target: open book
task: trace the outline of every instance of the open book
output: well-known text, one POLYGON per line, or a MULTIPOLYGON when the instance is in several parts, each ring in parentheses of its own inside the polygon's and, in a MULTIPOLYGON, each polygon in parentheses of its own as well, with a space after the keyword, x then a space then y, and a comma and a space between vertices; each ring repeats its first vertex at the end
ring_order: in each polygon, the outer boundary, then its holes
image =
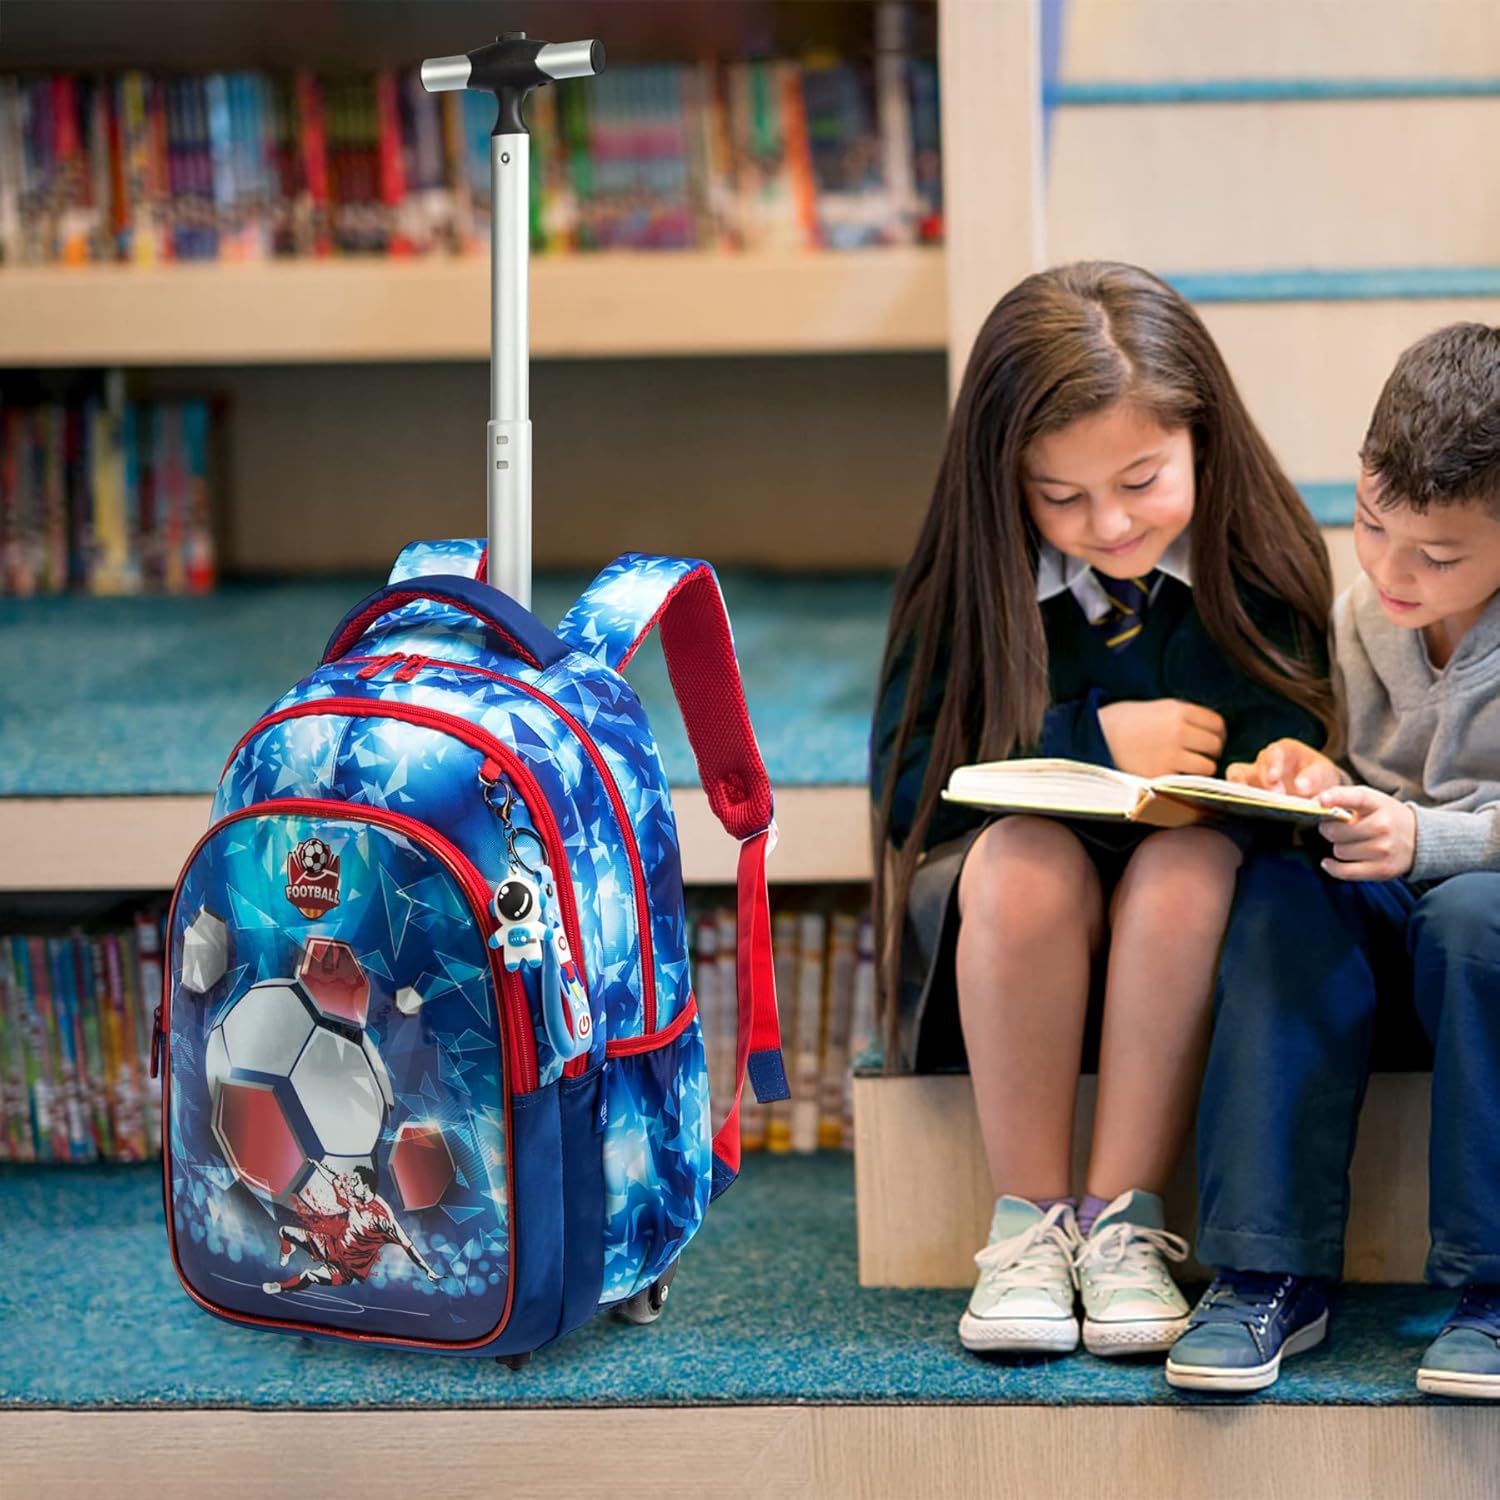
POLYGON ((1211 777, 1185 774, 1146 778, 1088 763, 1062 759, 1019 759, 960 766, 953 771, 942 797, 948 801, 1003 810, 1040 812, 1063 816, 1137 822, 1162 827, 1180 826, 1210 819, 1268 819, 1307 827, 1328 821, 1349 821, 1353 815, 1346 809, 1326 808, 1316 801, 1242 785, 1211 777))

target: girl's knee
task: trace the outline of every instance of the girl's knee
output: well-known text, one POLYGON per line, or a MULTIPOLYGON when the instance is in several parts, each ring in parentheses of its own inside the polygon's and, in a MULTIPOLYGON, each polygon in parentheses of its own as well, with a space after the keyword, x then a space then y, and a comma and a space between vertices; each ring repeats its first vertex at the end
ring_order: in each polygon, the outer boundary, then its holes
POLYGON ((1014 914, 1019 901, 1029 910, 1062 902, 1085 908, 1090 900, 1098 900, 1098 874, 1076 835, 1059 823, 1043 818, 1013 814, 990 825, 981 832, 964 861, 959 882, 959 916, 972 916, 976 911, 1001 909, 1014 914))
POLYGON ((1242 858, 1240 847, 1210 828, 1193 827, 1159 831, 1148 836, 1133 854, 1118 891, 1116 904, 1138 906, 1142 901, 1175 915, 1190 917, 1195 910, 1212 910, 1219 921, 1233 894, 1235 878, 1242 858))
POLYGON ((1182 828, 1161 830, 1148 836, 1136 851, 1131 864, 1138 862, 1155 876, 1181 873, 1192 879, 1202 875, 1234 875, 1243 861, 1243 852, 1235 842, 1211 827, 1191 826, 1182 828))

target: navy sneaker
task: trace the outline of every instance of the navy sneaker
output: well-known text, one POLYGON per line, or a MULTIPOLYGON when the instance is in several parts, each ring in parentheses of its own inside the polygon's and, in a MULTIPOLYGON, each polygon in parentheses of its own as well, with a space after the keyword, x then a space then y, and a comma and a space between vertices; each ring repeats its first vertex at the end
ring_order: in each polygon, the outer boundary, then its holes
POLYGON ((1219 1273, 1190 1316, 1185 1333, 1173 1345, 1166 1364, 1166 1380, 1175 1387, 1232 1393, 1256 1391, 1272 1384, 1278 1377, 1282 1358, 1314 1347, 1325 1338, 1328 1320, 1326 1286, 1315 1279, 1269 1273, 1226 1270, 1219 1273))
POLYGON ((1416 1378, 1418 1389, 1428 1394, 1475 1399, 1500 1399, 1500 1286, 1470 1286, 1464 1290, 1456 1309, 1423 1356, 1416 1378))

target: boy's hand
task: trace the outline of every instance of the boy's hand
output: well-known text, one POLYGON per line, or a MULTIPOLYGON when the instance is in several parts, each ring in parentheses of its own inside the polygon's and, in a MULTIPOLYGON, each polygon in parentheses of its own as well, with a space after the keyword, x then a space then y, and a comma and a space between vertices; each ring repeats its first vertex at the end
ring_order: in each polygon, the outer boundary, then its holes
POLYGON ((1262 749, 1253 763, 1234 763, 1227 768, 1225 775, 1228 780, 1270 791, 1312 798, 1326 790, 1344 784, 1343 772, 1332 760, 1303 742, 1287 738, 1276 741, 1262 749))
POLYGON ((1415 861, 1416 821, 1413 808, 1395 798, 1365 786, 1340 787, 1324 791, 1317 799, 1326 806, 1348 808, 1356 814, 1354 822, 1329 822, 1318 825, 1320 833, 1333 846, 1334 856, 1321 861, 1325 873, 1342 880, 1385 880, 1406 875, 1415 861))
POLYGON ((1098 711, 1101 728, 1116 766, 1132 774, 1148 777, 1176 773, 1214 775, 1225 740, 1225 721, 1213 710, 1177 700, 1115 702, 1098 711))

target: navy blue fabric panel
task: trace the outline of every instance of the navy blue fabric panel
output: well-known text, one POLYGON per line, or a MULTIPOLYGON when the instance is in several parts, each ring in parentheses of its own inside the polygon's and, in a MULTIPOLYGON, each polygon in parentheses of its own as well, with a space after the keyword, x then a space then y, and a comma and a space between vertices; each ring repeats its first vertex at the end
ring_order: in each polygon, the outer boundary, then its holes
POLYGON ((738 1172, 732 1169, 716 1154, 712 1161, 712 1179, 710 1193, 710 1201, 716 1200, 725 1190, 737 1180, 738 1172))
POLYGON ((360 634, 382 616, 381 606, 388 600, 391 611, 415 594, 450 603, 488 622, 532 656, 542 671, 567 657, 572 650, 527 610, 492 585, 457 575, 429 575, 417 580, 388 585, 372 594, 351 609, 331 634, 323 656, 325 662, 349 651, 354 641, 342 639, 356 622, 364 621, 360 634))
POLYGON ((559 1337, 588 1320, 598 1308, 603 1280, 604 1226, 603 1121, 600 1113, 602 1069, 595 1069, 579 1078, 564 1078, 559 1086, 562 1143, 563 1209, 563 1290, 559 1337))
POLYGON ((491 1355, 530 1351, 550 1341, 557 1329, 563 1289, 563 1247, 562 1138, 559 1114, 559 1085, 555 1084, 513 1098, 511 1112, 514 1198, 511 1213, 516 1284, 510 1320, 503 1334, 482 1351, 491 1355))

